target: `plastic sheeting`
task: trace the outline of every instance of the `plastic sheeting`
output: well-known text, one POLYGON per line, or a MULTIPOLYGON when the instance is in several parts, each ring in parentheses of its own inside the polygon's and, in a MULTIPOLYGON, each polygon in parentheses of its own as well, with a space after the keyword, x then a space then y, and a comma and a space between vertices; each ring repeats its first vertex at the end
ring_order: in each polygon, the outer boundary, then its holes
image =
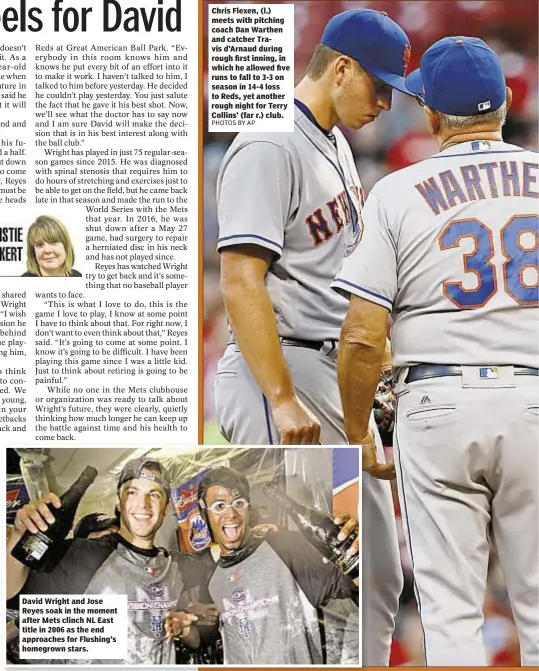
MULTIPOLYGON (((230 466, 245 475, 250 482, 252 506, 251 516, 262 522, 270 522, 293 528, 277 507, 272 504, 262 491, 262 484, 271 479, 280 471, 288 493, 300 502, 332 514, 333 468, 333 448, 257 448, 197 447, 193 448, 156 448, 123 450, 121 460, 116 460, 118 450, 110 450, 115 460, 109 463, 106 457, 107 448, 73 450, 67 470, 62 460, 62 474, 56 473, 56 463, 60 461, 58 453, 63 452, 62 448, 46 450, 45 470, 52 490, 59 495, 69 487, 87 465, 95 466, 99 474, 94 484, 88 489, 78 509, 75 522, 88 513, 98 512, 113 516, 117 500, 117 480, 124 465, 132 458, 145 457, 160 460, 170 473, 172 488, 180 487, 206 469, 218 466, 230 466)), ((178 549, 178 530, 171 506, 171 511, 156 539, 156 544, 172 549, 178 549)), ((357 516, 357 509, 346 511, 353 516, 357 516)), ((184 551, 190 548, 182 547, 184 551)))
MULTIPOLYGON (((199 476, 206 470, 218 466, 230 466, 246 476, 251 486, 250 524, 273 523, 282 528, 294 528, 287 517, 262 491, 262 484, 275 478, 291 497, 307 505, 331 514, 333 510, 333 494, 342 492, 349 469, 351 483, 359 482, 359 452, 354 447, 346 450, 356 452, 357 469, 353 468, 353 459, 336 459, 337 449, 324 447, 314 448, 286 447, 257 448, 198 447, 194 448, 156 448, 125 450, 110 450, 110 461, 107 448, 73 450, 69 457, 69 469, 65 465, 65 454, 62 448, 45 450, 45 468, 51 488, 57 494, 63 493, 89 463, 98 469, 100 475, 82 499, 75 521, 93 511, 113 516, 117 500, 117 480, 124 465, 131 458, 145 457, 160 460, 169 472, 172 488, 175 492, 166 519, 155 540, 156 545, 184 551, 192 551, 203 548, 204 531, 201 526, 202 520, 194 504, 199 476), (182 518, 183 531, 178 526, 178 512, 182 518), (62 464, 62 472, 56 472, 57 464, 62 464), (340 472, 336 473, 337 463, 341 463, 340 472)), ((350 600, 337 600, 329 603, 319 615, 326 663, 359 665, 359 621, 357 609, 350 600)), ((358 484, 354 484, 355 489, 347 498, 343 509, 342 496, 336 512, 357 517, 358 484)))

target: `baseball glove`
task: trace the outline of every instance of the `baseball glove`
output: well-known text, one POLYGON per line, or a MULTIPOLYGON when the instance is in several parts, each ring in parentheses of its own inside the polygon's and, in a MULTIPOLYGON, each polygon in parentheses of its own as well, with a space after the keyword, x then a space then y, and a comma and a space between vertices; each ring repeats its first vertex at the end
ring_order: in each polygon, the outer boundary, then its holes
POLYGON ((395 398, 393 394, 393 377, 391 368, 383 371, 376 391, 373 406, 375 420, 379 430, 382 441, 384 445, 390 445, 392 441, 392 434, 394 426, 395 416, 395 398))

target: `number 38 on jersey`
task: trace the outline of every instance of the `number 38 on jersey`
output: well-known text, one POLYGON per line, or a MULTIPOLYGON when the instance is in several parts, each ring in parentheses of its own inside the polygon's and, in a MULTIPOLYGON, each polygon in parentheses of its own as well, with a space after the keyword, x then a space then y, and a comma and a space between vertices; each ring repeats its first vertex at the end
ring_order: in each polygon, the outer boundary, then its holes
POLYGON ((487 224, 475 218, 457 219, 451 220, 444 228, 438 239, 439 246, 442 251, 457 248, 462 249, 462 258, 465 276, 462 281, 447 281, 443 283, 443 294, 460 309, 473 309, 485 306, 498 291, 505 291, 518 305, 533 306, 539 305, 539 227, 537 214, 518 214, 507 220, 498 233, 493 232, 487 224), (498 248, 503 258, 501 263, 496 264, 494 260, 497 253, 498 248), (470 252, 470 243, 466 244, 465 239, 471 239, 472 243, 470 252), (497 248, 497 236, 499 241, 497 248))

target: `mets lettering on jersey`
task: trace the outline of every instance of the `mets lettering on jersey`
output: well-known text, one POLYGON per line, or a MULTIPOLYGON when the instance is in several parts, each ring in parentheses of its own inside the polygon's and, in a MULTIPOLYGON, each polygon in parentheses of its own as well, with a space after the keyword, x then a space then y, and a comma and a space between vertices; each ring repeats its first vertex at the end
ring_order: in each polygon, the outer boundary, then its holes
MULTIPOLYGON (((359 232, 359 216, 351 217, 350 197, 349 192, 343 190, 334 198, 325 203, 327 210, 325 214, 323 208, 318 208, 306 217, 305 224, 307 225, 315 246, 319 245, 333 237, 334 234, 340 234, 346 225, 353 224, 353 233, 359 232)), ((350 190, 363 205, 364 201, 364 194, 363 189, 359 190, 356 185, 351 185, 350 190)))
POLYGON ((537 363, 538 318, 535 308, 539 305, 537 183, 538 156, 534 153, 501 141, 477 142, 460 143, 426 160, 385 177, 372 189, 363 211, 364 229, 361 243, 346 260, 333 285, 340 293, 357 295, 386 307, 393 313, 392 347, 395 367, 425 363, 476 365, 518 365, 535 367, 537 363))

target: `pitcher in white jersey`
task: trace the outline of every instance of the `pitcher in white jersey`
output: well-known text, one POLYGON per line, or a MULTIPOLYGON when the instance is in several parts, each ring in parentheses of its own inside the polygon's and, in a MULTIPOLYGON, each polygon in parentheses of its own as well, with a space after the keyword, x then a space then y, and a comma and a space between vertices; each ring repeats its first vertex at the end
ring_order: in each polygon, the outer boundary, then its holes
POLYGON ((503 142, 501 130, 511 98, 498 57, 482 40, 465 37, 447 37, 431 46, 421 58, 420 69, 407 78, 407 84, 420 98, 441 151, 430 158, 384 178, 371 191, 363 212, 364 226, 361 241, 346 261, 332 286, 352 298, 340 341, 339 379, 349 439, 370 444, 368 420, 384 344, 387 312, 393 313, 392 348, 398 401, 394 442, 399 493, 413 569, 428 665, 486 665, 481 633, 490 543, 498 552, 519 635, 523 665, 539 665, 538 354, 539 320, 537 153, 503 142))
MULTIPOLYGON (((401 28, 383 13, 372 10, 350 10, 334 16, 327 25, 306 74, 296 88, 295 124, 293 133, 240 133, 225 155, 218 178, 219 249, 221 253, 221 288, 231 328, 231 341, 220 362, 215 380, 215 408, 222 434, 233 444, 346 444, 336 370, 339 334, 348 303, 330 288, 347 247, 355 245, 361 229, 362 190, 351 150, 337 123, 358 130, 391 106, 392 87, 405 90, 404 76, 410 53, 409 39, 401 28)), ((387 665, 402 579, 389 483, 363 475, 363 555, 363 662, 369 666, 387 665)), ((382 446, 378 439, 379 457, 383 460, 382 446)))

